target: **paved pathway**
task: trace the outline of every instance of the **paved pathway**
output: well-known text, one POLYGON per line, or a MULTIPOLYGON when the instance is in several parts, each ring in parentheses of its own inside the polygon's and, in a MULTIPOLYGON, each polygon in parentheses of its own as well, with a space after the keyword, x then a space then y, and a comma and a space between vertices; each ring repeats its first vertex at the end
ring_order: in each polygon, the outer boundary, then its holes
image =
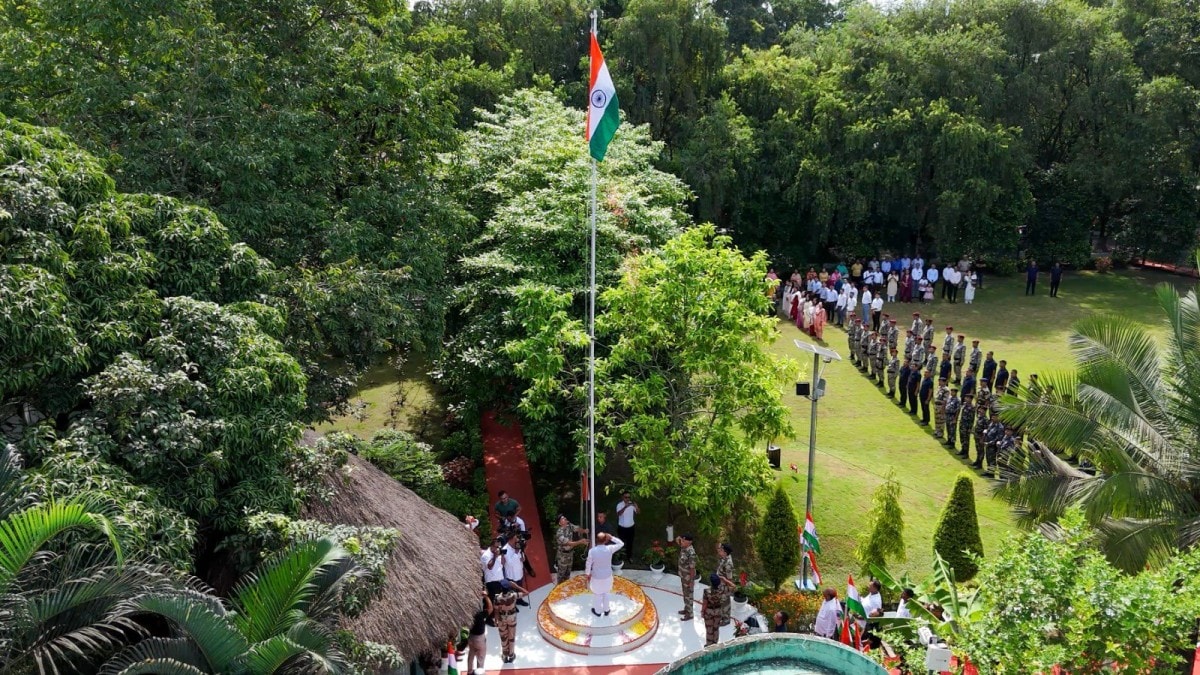
MULTIPOLYGON (((526 455, 520 426, 516 419, 499 415, 492 410, 483 414, 481 425, 484 449, 484 464, 486 481, 490 501, 494 504, 498 492, 503 489, 520 504, 522 517, 531 536, 526 547, 526 556, 536 576, 526 579, 526 588, 531 591, 552 582, 546 543, 542 530, 542 521, 531 478, 529 465, 526 455)), ((494 512, 489 512, 494 533, 499 523, 494 512)))

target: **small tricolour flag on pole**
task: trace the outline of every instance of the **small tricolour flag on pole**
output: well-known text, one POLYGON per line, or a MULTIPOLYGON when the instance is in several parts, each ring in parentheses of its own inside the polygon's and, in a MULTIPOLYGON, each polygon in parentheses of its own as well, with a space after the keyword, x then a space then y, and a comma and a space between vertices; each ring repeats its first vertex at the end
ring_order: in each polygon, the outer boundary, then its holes
POLYGON ((457 660, 455 644, 450 641, 447 648, 447 669, 446 671, 447 675, 459 675, 459 671, 457 667, 457 660))
POLYGON ((821 583, 821 577, 816 563, 816 559, 813 550, 806 550, 805 555, 809 561, 809 565, 814 586, 819 586, 821 583))
POLYGON ((590 156, 597 162, 603 161, 608 147, 620 123, 619 116, 618 101, 615 88, 597 41, 595 32, 592 32, 590 44, 590 71, 589 104, 587 114, 587 138, 590 156))
POLYGON ((848 577, 848 583, 846 604, 846 608, 848 613, 852 612, 865 619, 867 615, 861 600, 858 590, 855 585, 852 575, 848 577))
POLYGON ((858 651, 862 650, 861 636, 857 622, 847 615, 843 621, 840 637, 840 642, 852 647, 858 651))
POLYGON ((806 514, 806 520, 804 525, 803 538, 803 543, 806 548, 820 554, 820 549, 819 540, 816 527, 812 517, 811 512, 806 514))

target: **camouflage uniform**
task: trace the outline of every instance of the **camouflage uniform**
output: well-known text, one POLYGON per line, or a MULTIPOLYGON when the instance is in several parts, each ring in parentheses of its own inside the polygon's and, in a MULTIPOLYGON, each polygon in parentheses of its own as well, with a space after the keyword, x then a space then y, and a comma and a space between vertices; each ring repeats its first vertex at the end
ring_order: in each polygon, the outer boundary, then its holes
MULTIPOLYGON (((986 405, 982 403, 977 404, 975 409, 976 419, 974 430, 974 437, 976 448, 976 460, 974 464, 977 468, 981 467, 987 451, 984 436, 990 421, 988 417, 986 405)), ((982 391, 980 398, 984 398, 982 391)))
POLYGON ((1006 464, 1011 466, 1014 454, 1016 453, 1018 446, 1018 440, 1016 434, 1010 435, 1003 432, 997 444, 998 448, 998 459, 1006 464))
POLYGON ((859 341, 859 366, 860 370, 867 371, 870 365, 868 361, 870 340, 872 334, 866 326, 864 326, 859 341))
POLYGON ((932 371, 936 375, 938 371, 938 357, 935 345, 929 344, 925 358, 925 369, 932 371))
POLYGON ((952 332, 948 332, 943 339, 942 352, 941 357, 943 361, 948 361, 951 359, 954 347, 955 340, 952 332))
MULTIPOLYGON (((720 625, 728 625, 731 621, 731 590, 729 586, 723 583, 719 587, 718 592, 720 595, 720 625)), ((716 572, 720 576, 732 580, 734 577, 734 563, 731 555, 728 555, 719 561, 716 572)))
POLYGON ((924 333, 925 325, 922 319, 918 315, 913 321, 910 328, 915 336, 919 336, 923 337, 924 333))
POLYGON ((935 428, 934 437, 940 440, 943 436, 946 425, 946 408, 949 395, 949 389, 947 385, 943 383, 938 388, 936 392, 934 401, 935 405, 935 428))
POLYGON ((888 345, 889 351, 898 348, 899 336, 899 330, 894 323, 890 323, 888 334, 888 345))
POLYGON ((561 526, 557 529, 555 541, 557 546, 556 571, 556 581, 560 584, 569 580, 574 560, 574 548, 573 544, 576 527, 568 523, 567 525, 561 526))
POLYGON ((955 344, 953 349, 952 356, 954 375, 954 381, 956 384, 961 383, 962 377, 962 370, 965 360, 966 344, 960 341, 955 344))
POLYGON ((974 345, 970 354, 969 362, 968 364, 970 369, 974 370, 978 377, 981 375, 980 367, 982 362, 983 355, 982 352, 977 345, 974 345))
POLYGON ((959 427, 959 439, 962 446, 958 454, 961 456, 969 458, 969 452, 971 441, 971 435, 975 420, 975 408, 972 401, 964 398, 960 412, 959 427))
POLYGON ((851 362, 856 361, 856 353, 858 325, 856 322, 852 322, 847 331, 848 347, 851 362))
POLYGON ((933 324, 930 322, 925 326, 923 336, 926 345, 930 346, 934 346, 935 338, 935 333, 933 324))
POLYGON ((885 368, 887 360, 887 350, 886 341, 881 337, 877 342, 877 347, 875 367, 875 378, 880 386, 883 384, 885 377, 885 368))
POLYGON ((874 379, 875 375, 875 367, 877 359, 879 346, 877 337, 872 333, 868 338, 866 349, 866 368, 869 379, 874 379))
POLYGON ((997 475, 997 454, 1000 442, 1004 437, 1004 424, 998 420, 993 420, 989 424, 984 434, 985 444, 985 454, 987 462, 987 471, 994 475, 997 475))
POLYGON ((887 367, 887 378, 888 388, 887 393, 890 398, 894 398, 896 391, 896 385, 898 373, 900 369, 900 361, 898 355, 894 354, 891 357, 887 367))
POLYGON ((956 442, 958 423, 958 418, 961 407, 961 401, 958 397, 956 392, 951 392, 946 402, 945 409, 945 420, 947 432, 945 444, 954 449, 956 442))
POLYGON ((719 589, 707 588, 703 593, 702 616, 705 626, 706 641, 705 646, 716 644, 719 638, 719 629, 722 624, 722 613, 721 606, 723 601, 719 589))
POLYGON ((683 610, 679 612, 684 620, 693 620, 694 589, 696 574, 696 553, 693 546, 689 545, 680 549, 678 563, 678 567, 682 590, 683 602, 683 610))
POLYGON ((503 659, 505 663, 511 663, 515 658, 516 614, 517 610, 516 605, 518 597, 517 593, 512 591, 506 591, 497 595, 494 602, 495 620, 499 633, 501 642, 503 659))

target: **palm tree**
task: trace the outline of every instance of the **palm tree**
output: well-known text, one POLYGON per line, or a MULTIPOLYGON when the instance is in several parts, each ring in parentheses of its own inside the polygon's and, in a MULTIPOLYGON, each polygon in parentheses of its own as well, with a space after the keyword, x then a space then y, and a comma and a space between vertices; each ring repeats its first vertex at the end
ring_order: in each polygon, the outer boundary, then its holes
POLYGON ((146 639, 118 653, 99 671, 103 675, 130 675, 147 672, 198 675, 208 673, 265 675, 296 672, 339 673, 350 672, 351 667, 335 643, 331 627, 336 616, 341 590, 346 582, 366 572, 352 561, 349 554, 330 538, 298 542, 266 562, 235 589, 230 608, 213 596, 201 593, 146 594, 129 602, 138 611, 158 616, 170 624, 170 636, 146 639))
POLYGON ((0 673, 85 673, 98 654, 112 651, 148 633, 123 604, 136 594, 171 587, 172 579, 155 569, 126 565, 114 526, 101 505, 83 498, 60 502, 34 503, 21 487, 21 460, 13 447, 0 448, 0 673), (76 530, 100 535, 103 544, 88 543, 86 539, 67 546, 65 551, 48 547, 76 530))
POLYGON ((1078 505, 1098 533, 1101 547, 1110 561, 1130 573, 1161 562, 1174 551, 1191 547, 1200 541, 1200 351, 1200 310, 1195 289, 1182 296, 1175 288, 1164 283, 1156 288, 1156 298, 1165 314, 1166 338, 1160 342, 1146 327, 1119 315, 1095 315, 1076 324, 1070 339, 1077 370, 1043 377, 1038 391, 1004 399, 1003 418, 1039 441, 1015 463, 995 492, 1014 506, 1023 525, 1051 528, 1069 506, 1078 505), (1089 463, 1095 472, 1078 469, 1050 449, 1089 463))

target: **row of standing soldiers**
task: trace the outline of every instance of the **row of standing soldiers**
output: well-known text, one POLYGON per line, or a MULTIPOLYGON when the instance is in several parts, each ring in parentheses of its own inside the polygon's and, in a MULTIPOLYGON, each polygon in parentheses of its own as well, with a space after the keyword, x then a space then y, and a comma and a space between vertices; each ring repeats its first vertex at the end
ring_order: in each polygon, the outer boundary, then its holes
POLYGON ((999 400, 1004 393, 1017 394, 1021 383, 1016 369, 1008 371, 1006 361, 995 362, 990 351, 985 358, 976 339, 968 353, 964 334, 954 335, 952 326, 946 327, 939 354, 934 327, 929 319, 914 311, 912 323, 905 335, 903 361, 899 351, 900 331, 895 320, 883 314, 878 331, 872 331, 867 323, 856 315, 847 330, 850 359, 879 386, 893 399, 899 391, 898 404, 919 418, 922 426, 930 425, 932 406, 936 437, 952 449, 961 442, 960 456, 969 458, 972 436, 975 440, 976 456, 974 465, 994 477, 998 474, 998 460, 1006 460, 1019 447, 1020 439, 1013 428, 998 420, 999 400))

